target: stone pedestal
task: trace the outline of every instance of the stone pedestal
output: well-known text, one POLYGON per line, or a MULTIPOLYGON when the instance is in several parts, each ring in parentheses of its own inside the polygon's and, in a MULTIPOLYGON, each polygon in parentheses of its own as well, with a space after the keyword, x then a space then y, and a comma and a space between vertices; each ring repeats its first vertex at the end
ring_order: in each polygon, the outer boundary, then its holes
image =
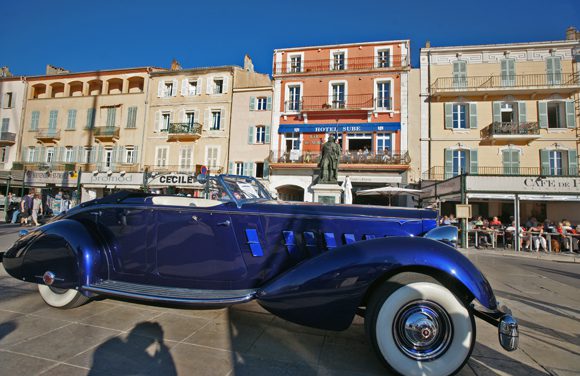
POLYGON ((311 187, 314 193, 314 202, 322 203, 327 204, 337 204, 341 203, 342 189, 340 185, 336 184, 317 184, 311 187))

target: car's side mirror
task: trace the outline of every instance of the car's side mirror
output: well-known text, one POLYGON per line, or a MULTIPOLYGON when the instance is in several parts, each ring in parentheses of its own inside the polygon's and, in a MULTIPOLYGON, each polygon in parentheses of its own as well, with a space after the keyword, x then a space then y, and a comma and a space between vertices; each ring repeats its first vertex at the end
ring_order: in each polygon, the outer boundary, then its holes
POLYGON ((23 229, 19 231, 19 236, 21 237, 25 236, 30 232, 27 230, 23 229))
POLYGON ((197 182, 201 184, 205 184, 208 180, 208 176, 205 174, 198 174, 196 177, 197 182))

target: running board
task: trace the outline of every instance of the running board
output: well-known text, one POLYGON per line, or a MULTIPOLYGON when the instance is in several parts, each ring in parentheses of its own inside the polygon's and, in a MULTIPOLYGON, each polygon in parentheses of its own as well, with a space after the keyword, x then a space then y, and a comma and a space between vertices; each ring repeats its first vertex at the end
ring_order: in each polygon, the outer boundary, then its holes
POLYGON ((244 303, 254 299, 256 294, 257 290, 253 289, 239 290, 209 290, 178 288, 159 286, 153 286, 110 280, 106 280, 101 282, 81 287, 83 290, 99 294, 142 300, 158 302, 178 303, 182 304, 206 306, 225 305, 244 303))

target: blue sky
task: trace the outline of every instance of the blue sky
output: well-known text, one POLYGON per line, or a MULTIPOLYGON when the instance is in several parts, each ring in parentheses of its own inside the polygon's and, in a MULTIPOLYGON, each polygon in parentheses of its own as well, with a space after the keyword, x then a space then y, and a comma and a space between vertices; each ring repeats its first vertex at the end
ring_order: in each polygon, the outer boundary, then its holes
POLYGON ((419 50, 429 39, 434 46, 535 41, 564 39, 567 26, 580 27, 580 0, 474 1, 406 1, 336 0, 332 1, 298 0, 272 1, 246 0, 242 1, 110 0, 90 1, 74 0, 23 0, 6 2, 1 7, 0 66, 8 65, 14 74, 29 75, 43 74, 46 64, 61 66, 73 71, 79 71, 144 66, 168 67, 174 57, 185 67, 242 64, 245 52, 251 56, 257 71, 271 73, 272 49, 299 46, 400 39, 411 39, 413 65, 417 67, 419 50))

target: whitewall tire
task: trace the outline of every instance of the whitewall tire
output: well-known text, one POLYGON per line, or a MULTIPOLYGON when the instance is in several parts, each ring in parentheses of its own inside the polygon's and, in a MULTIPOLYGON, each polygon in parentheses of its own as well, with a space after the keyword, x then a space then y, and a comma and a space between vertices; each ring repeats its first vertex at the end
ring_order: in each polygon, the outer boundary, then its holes
POLYGON ((475 323, 473 315, 451 291, 435 282, 414 282, 407 284, 387 283, 374 294, 368 307, 367 330, 375 350, 389 368, 396 373, 410 376, 421 375, 450 375, 459 371, 470 357, 475 341, 475 323))
POLYGON ((42 284, 38 284, 38 289, 41 296, 44 301, 49 305, 53 307, 64 309, 74 308, 86 303, 89 299, 78 291, 74 289, 60 289, 52 287, 42 284))

